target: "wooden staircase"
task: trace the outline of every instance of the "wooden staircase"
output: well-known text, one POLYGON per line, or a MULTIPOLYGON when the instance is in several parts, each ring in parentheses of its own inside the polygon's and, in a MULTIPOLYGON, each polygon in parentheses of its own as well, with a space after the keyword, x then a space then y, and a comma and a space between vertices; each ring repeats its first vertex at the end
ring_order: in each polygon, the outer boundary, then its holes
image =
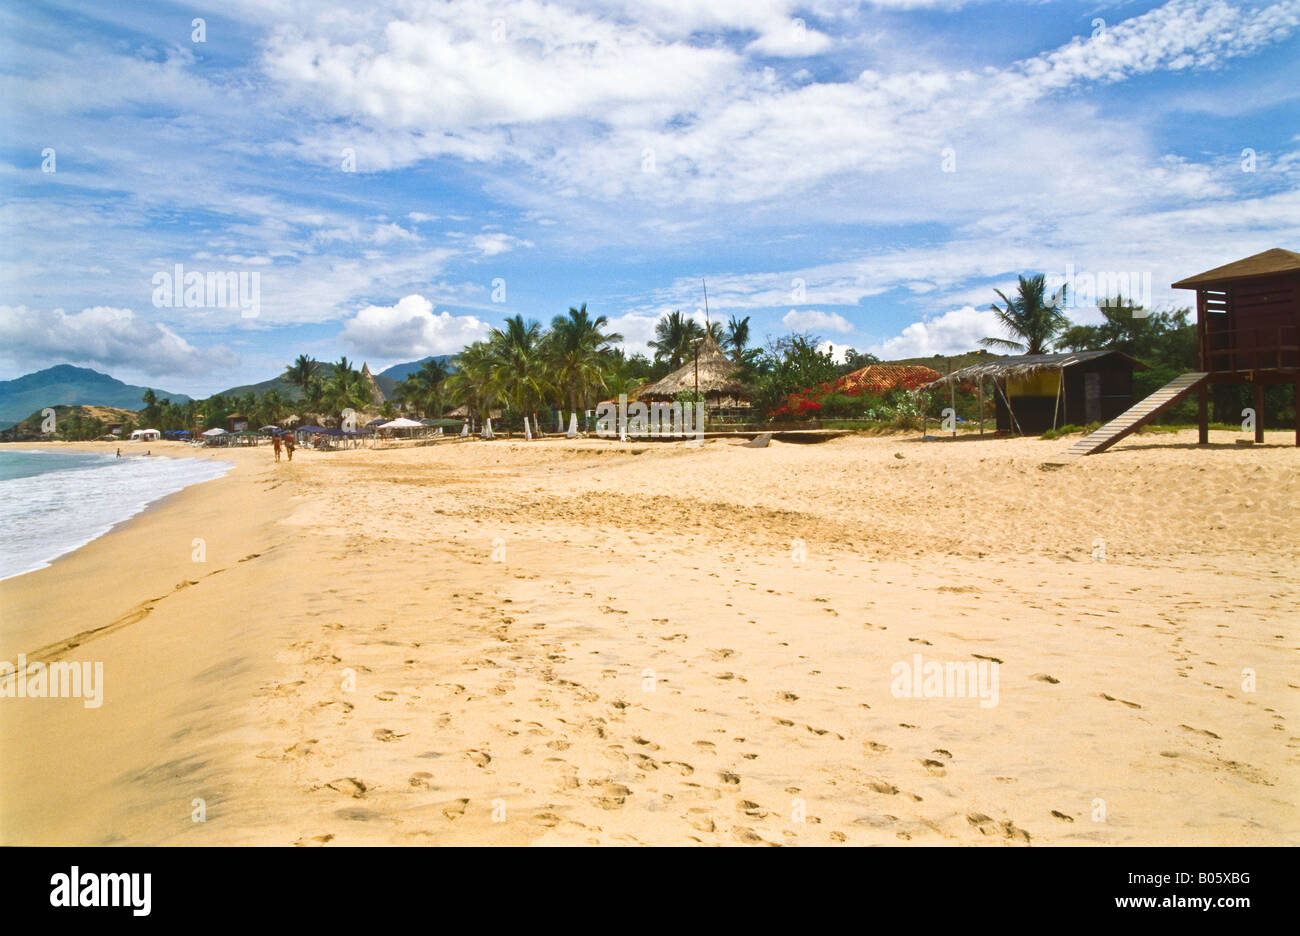
POLYGON ((1178 377, 1100 428, 1078 440, 1061 457, 1047 464, 1056 465, 1063 464, 1076 458, 1104 451, 1181 400, 1188 394, 1199 387, 1208 376, 1206 372, 1189 372, 1178 377))

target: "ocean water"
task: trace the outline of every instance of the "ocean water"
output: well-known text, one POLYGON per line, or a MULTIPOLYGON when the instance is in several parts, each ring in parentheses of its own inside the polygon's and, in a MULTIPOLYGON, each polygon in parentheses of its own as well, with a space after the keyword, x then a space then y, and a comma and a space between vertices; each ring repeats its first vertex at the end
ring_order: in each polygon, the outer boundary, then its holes
POLYGON ((193 484, 221 477, 231 466, 225 460, 148 456, 136 452, 137 443, 119 459, 113 453, 53 452, 0 448, 0 580, 48 566, 53 560, 101 536, 118 523, 144 510, 149 504, 193 484))

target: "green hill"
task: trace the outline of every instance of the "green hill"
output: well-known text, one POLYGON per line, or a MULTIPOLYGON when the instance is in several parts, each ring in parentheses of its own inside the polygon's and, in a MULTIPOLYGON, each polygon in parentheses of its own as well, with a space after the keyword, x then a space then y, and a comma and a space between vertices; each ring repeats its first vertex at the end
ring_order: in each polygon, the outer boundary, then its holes
MULTIPOLYGON (((147 388, 126 383, 94 370, 65 364, 34 372, 12 380, 0 381, 0 425, 11 425, 46 407, 87 405, 137 410, 143 406, 141 398, 147 388)), ((154 388, 154 393, 161 399, 169 399, 177 403, 187 403, 191 397, 154 388)))
MULTIPOLYGON (((225 397, 242 396, 250 392, 261 395, 273 389, 289 400, 298 400, 301 396, 301 391, 281 376, 253 384, 233 387, 216 394, 225 397)), ((434 355, 415 361, 396 364, 380 372, 373 375, 377 384, 387 398, 391 398, 398 383, 419 369, 424 362, 435 359, 434 355)), ((332 377, 335 369, 331 362, 319 362, 318 374, 324 381, 332 377)), ((435 357, 449 366, 453 355, 440 355, 435 357)))
POLYGON ((986 363, 1002 356, 981 349, 956 355, 936 355, 929 357, 919 357, 889 361, 884 363, 903 365, 922 365, 944 374, 978 363, 986 363))
MULTIPOLYGON (((261 395, 273 389, 287 400, 299 400, 303 394, 297 386, 292 384, 281 375, 255 384, 233 387, 212 395, 225 397, 242 396, 250 392, 261 395)), ((376 374, 374 379, 387 398, 391 397, 398 381, 384 374, 376 374)), ((329 380, 335 372, 334 364, 327 362, 320 362, 317 374, 322 380, 329 380)))

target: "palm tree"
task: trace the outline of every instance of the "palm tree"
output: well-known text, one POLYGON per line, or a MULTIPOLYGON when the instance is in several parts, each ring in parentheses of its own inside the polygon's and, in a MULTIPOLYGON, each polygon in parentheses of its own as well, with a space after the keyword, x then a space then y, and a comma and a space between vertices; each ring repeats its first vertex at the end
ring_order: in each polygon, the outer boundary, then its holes
POLYGON ((319 377, 313 374, 308 380, 304 390, 303 402, 307 412, 319 413, 324 407, 327 394, 325 382, 319 377))
POLYGON ((481 418, 483 414, 490 412, 499 398, 499 386, 495 378, 495 362, 488 342, 480 341, 467 346, 454 360, 456 369, 444 382, 448 395, 458 402, 463 403, 469 408, 471 415, 481 418))
POLYGON ((361 374, 352 367, 351 363, 344 355, 335 365, 333 375, 325 385, 325 397, 333 411, 340 416, 345 409, 363 410, 370 406, 370 397, 369 388, 361 374))
POLYGON ((306 354, 300 354, 291 365, 286 368, 283 377, 302 391, 305 397, 309 381, 318 373, 319 363, 306 354))
POLYGON ((547 343, 555 392, 567 395, 571 411, 576 412, 580 405, 592 391, 602 386, 614 345, 624 339, 620 334, 602 332, 609 322, 604 315, 590 318, 585 303, 578 309, 570 308, 567 316, 555 316, 547 343))
POLYGON ((749 342, 750 330, 749 322, 751 317, 747 316, 739 321, 733 314, 728 323, 725 341, 725 346, 731 349, 733 360, 740 362, 743 358, 745 349, 749 342))
POLYGON ((1004 303, 1003 308, 993 303, 991 308, 1000 323, 1013 338, 983 338, 980 343, 987 347, 1003 349, 1024 354, 1040 354, 1048 352, 1056 338, 1069 324, 1061 309, 1066 300, 1066 287, 1062 286, 1059 301, 1050 304, 1044 301, 1045 277, 1040 274, 1027 278, 1019 275, 1018 293, 1016 299, 1009 299, 999 290, 995 290, 1004 303))
POLYGON ((274 424, 286 415, 288 408, 286 402, 277 390, 271 389, 262 396, 257 409, 259 416, 258 421, 267 424, 274 424))
POLYGON ((667 360, 673 370, 677 369, 692 355, 694 342, 703 336, 703 330, 696 321, 683 315, 677 310, 666 315, 657 322, 655 328, 655 340, 650 342, 650 346, 654 348, 656 361, 667 360))
POLYGON ((442 416, 445 382, 450 373, 444 362, 436 357, 423 362, 418 370, 412 373, 397 386, 395 396, 398 401, 412 405, 418 414, 434 418, 442 416))
POLYGON ((549 390, 540 325, 534 321, 525 322, 521 314, 506 320, 502 329, 492 329, 488 339, 489 350, 495 367, 494 380, 504 398, 516 412, 529 414, 546 396, 549 390))

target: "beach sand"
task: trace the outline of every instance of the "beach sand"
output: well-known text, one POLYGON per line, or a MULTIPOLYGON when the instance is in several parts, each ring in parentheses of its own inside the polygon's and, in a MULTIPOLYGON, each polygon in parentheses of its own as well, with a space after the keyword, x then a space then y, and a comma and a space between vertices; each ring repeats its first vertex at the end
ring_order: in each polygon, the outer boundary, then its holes
POLYGON ((104 705, 88 710, 80 700, 0 699, 0 842, 62 844, 1299 844, 1296 625, 1300 618, 1300 453, 1282 431, 1252 448, 1221 432, 1202 450, 1191 433, 1141 435, 1057 471, 1038 467, 1070 441, 860 437, 746 450, 733 442, 621 444, 596 440, 453 442, 417 449, 299 454, 275 465, 268 447, 210 453, 154 442, 156 453, 235 461, 226 477, 190 488, 45 569, 0 583, 0 656, 104 662, 104 705), (998 664, 997 698, 896 696, 895 665, 911 667, 920 662, 998 664), (193 562, 194 538, 204 539, 207 561, 193 562))

